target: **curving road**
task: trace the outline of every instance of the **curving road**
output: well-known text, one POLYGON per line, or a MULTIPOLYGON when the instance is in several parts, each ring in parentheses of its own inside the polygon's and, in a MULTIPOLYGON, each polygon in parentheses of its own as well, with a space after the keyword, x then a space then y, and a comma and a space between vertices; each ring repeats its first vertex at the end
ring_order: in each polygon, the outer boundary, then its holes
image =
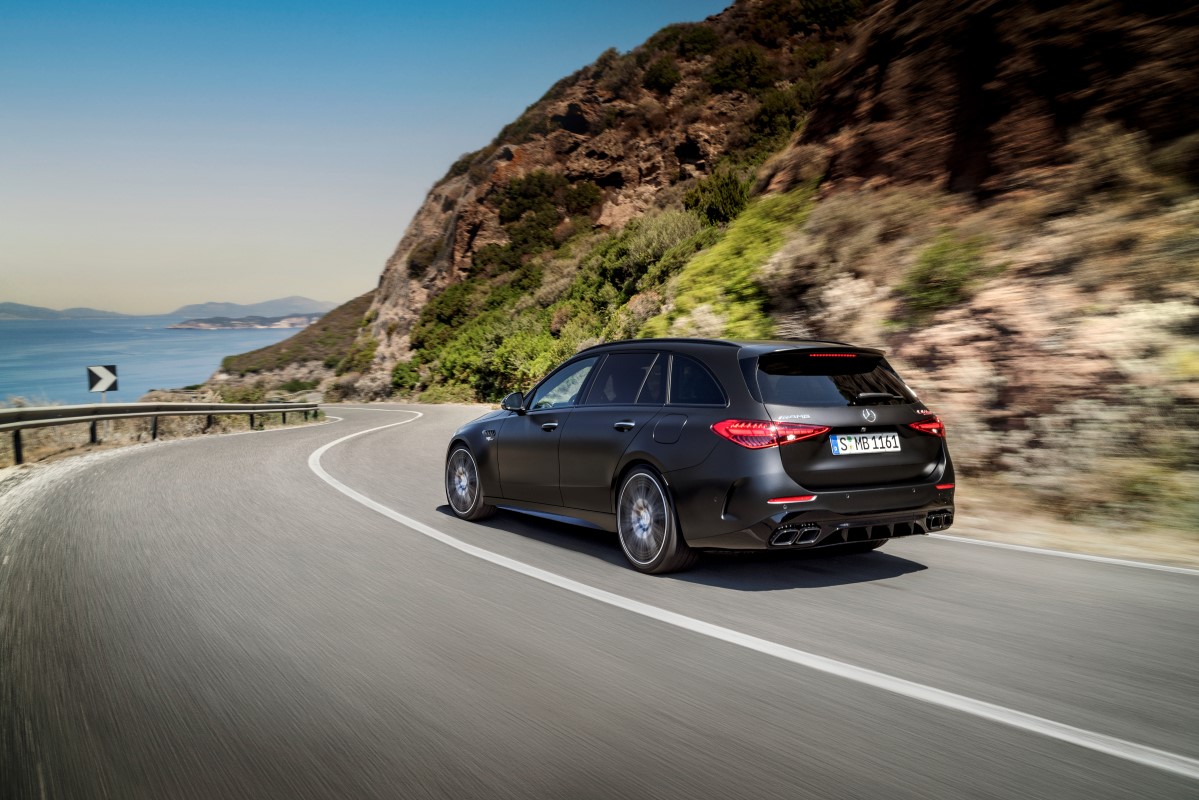
POLYGON ((344 420, 322 426, 166 443, 82 459, 0 497, 0 798, 922 798, 1199 798, 1199 574, 1091 562, 919 536, 858 557, 709 556, 692 573, 656 578, 629 571, 608 534, 505 512, 484 524, 461 523, 445 511, 440 470, 448 435, 477 408, 329 408, 344 420))

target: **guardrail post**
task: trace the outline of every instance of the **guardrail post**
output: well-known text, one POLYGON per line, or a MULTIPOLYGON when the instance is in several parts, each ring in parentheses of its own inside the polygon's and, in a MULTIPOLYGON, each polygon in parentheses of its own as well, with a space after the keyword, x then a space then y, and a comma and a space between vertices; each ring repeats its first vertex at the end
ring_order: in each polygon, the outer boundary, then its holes
POLYGON ((206 417, 206 421, 202 432, 205 432, 213 426, 214 420, 213 415, 209 414, 206 417))
POLYGON ((89 436, 90 444, 98 444, 97 427, 97 420, 92 420, 89 425, 89 436))
POLYGON ((255 415, 251 412, 249 415, 249 424, 250 430, 255 430, 255 415))
POLYGON ((281 424, 286 426, 287 422, 287 412, 285 412, 287 411, 281 412, 281 424))
POLYGON ((158 417, 154 416, 152 419, 151 432, 151 436, 152 440, 156 440, 158 436, 158 417))
POLYGON ((18 429, 13 431, 13 440, 14 462, 15 464, 19 465, 23 463, 23 453, 21 431, 18 429))

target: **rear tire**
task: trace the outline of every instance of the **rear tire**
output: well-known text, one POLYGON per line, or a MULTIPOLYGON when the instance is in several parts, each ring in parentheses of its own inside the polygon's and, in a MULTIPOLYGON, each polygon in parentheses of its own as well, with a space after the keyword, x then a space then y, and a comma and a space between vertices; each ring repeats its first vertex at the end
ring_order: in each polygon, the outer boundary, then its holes
POLYGON ((457 446, 447 458, 445 476, 445 487, 448 504, 455 515, 462 519, 472 521, 480 520, 495 514, 496 506, 484 503, 484 492, 474 458, 467 446, 457 446))
POLYGON ((637 467, 624 478, 618 493, 616 506, 618 535, 621 547, 631 566, 639 571, 651 574, 661 574, 684 570, 694 565, 699 555, 689 547, 680 532, 673 503, 663 481, 655 471, 647 467, 637 467))

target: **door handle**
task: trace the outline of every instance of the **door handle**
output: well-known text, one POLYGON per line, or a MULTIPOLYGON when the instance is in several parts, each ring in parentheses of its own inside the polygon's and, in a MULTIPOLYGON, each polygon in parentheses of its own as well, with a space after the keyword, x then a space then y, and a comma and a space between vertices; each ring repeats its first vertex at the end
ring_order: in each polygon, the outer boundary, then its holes
POLYGON ((628 431, 635 427, 636 423, 631 420, 622 420, 614 423, 613 428, 619 431, 628 431))
POLYGON ((551 432, 557 428, 559 424, 558 422, 546 422, 541 425, 542 430, 547 432, 551 432))

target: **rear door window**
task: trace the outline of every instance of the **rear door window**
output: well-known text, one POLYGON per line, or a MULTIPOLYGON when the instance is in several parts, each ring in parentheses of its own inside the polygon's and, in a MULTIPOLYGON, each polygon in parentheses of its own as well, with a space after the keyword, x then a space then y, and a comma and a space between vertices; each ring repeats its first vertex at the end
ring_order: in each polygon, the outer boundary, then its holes
POLYGON ((636 401, 640 405, 663 405, 666 397, 666 367, 669 359, 664 353, 657 357, 649 372, 636 401))
POLYGON ((672 359, 670 386, 670 404, 726 406, 724 393, 716 380, 700 362, 687 356, 674 355, 672 359))
POLYGON ((757 381, 764 401, 770 405, 817 406, 895 405, 917 402, 917 398, 888 363, 880 356, 852 353, 811 353, 804 351, 785 351, 761 356, 758 360, 757 381))
POLYGON ((655 353, 613 353, 608 356, 598 371, 589 391, 585 403, 592 405, 606 405, 631 404, 635 402, 656 357, 655 353))

